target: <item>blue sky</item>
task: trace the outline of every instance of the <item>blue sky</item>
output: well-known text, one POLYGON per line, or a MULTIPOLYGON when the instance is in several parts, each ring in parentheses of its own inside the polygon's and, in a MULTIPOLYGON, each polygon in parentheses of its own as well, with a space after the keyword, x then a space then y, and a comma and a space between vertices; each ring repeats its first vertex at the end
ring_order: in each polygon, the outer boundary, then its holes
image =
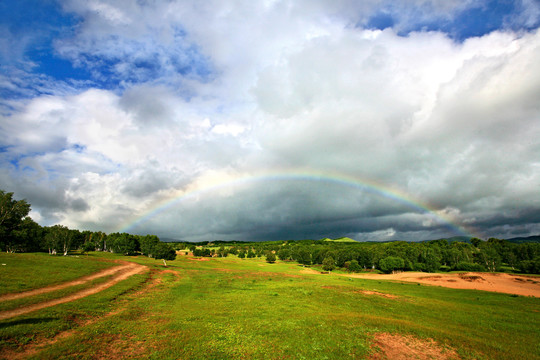
POLYGON ((532 0, 508 1, 296 1, 238 2, 68 0, 0 2, 0 132, 0 184, 33 205, 32 217, 46 225, 61 223, 79 229, 117 231, 172 199, 197 190, 202 195, 195 201, 182 202, 137 226, 134 231, 187 240, 209 240, 213 238, 260 239, 351 236, 360 240, 419 239, 450 236, 448 221, 485 236, 511 237, 540 233, 538 189, 540 185, 538 100, 540 80, 536 65, 539 59, 540 2, 532 0), (234 180, 278 173, 315 173, 378 184, 432 210, 431 215, 393 204, 376 196, 315 182, 262 184, 211 191, 218 184, 235 184, 234 180))

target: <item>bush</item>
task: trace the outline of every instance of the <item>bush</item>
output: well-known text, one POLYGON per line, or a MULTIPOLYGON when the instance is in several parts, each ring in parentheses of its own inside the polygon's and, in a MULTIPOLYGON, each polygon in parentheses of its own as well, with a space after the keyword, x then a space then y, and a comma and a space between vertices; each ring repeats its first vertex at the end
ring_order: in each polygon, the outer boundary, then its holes
POLYGON ((389 256, 385 258, 384 258, 379 261, 379 267, 383 272, 388 273, 394 272, 396 270, 401 270, 404 268, 405 264, 404 260, 399 257, 389 256))
POLYGON ((273 252, 269 251, 266 255, 266 262, 271 263, 275 263, 276 259, 276 255, 273 252))
POLYGON ((464 271, 477 272, 481 272, 485 271, 485 267, 479 264, 475 263, 465 262, 463 261, 456 264, 455 269, 456 270, 464 271))
POLYGON ((525 260, 520 262, 519 265, 520 271, 524 273, 535 274, 540 274, 540 257, 537 257, 533 260, 525 260))
POLYGON ((357 260, 352 260, 348 262, 345 263, 349 265, 347 267, 349 272, 358 272, 361 270, 361 266, 359 264, 357 260))
POLYGON ((322 263, 324 272, 325 271, 332 271, 335 267, 335 262, 333 258, 331 257, 326 257, 322 263))

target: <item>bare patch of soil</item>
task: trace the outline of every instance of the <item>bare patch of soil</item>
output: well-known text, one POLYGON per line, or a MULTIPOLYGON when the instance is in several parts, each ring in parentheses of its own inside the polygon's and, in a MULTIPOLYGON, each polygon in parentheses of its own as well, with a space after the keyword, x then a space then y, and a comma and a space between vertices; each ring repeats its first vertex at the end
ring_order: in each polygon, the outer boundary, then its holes
POLYGON ((395 295, 386 293, 383 293, 375 291, 363 290, 359 290, 361 291, 357 291, 357 293, 361 293, 367 295, 374 295, 392 299, 398 299, 399 297, 395 295))
POLYGON ((455 360, 460 359, 456 352, 451 349, 446 349, 442 347, 434 341, 430 340, 419 339, 409 335, 406 336, 397 334, 381 333, 375 334, 375 340, 372 347, 377 351, 368 359, 373 360, 406 360, 410 359, 427 360, 433 359, 442 360, 455 360))
POLYGON ((426 273, 418 272, 403 272, 395 274, 342 274, 347 277, 383 280, 395 280, 399 281, 412 282, 458 289, 470 289, 497 292, 526 296, 540 297, 540 282, 533 278, 525 276, 519 276, 502 273, 495 274, 491 273, 475 273, 426 275, 426 273))
POLYGON ((129 263, 125 265, 105 270, 78 280, 50 287, 30 291, 23 293, 5 295, 1 300, 14 299, 41 294, 64 288, 81 284, 96 278, 110 275, 114 275, 110 280, 92 287, 61 298, 47 301, 7 311, 0 312, 0 320, 8 319, 14 317, 26 314, 34 311, 53 306, 77 300, 102 291, 133 275, 141 273, 149 269, 145 266, 133 263, 129 263), (12 297, 7 296, 12 295, 12 297))
POLYGON ((211 259, 207 258, 195 258, 192 257, 188 258, 189 260, 198 261, 208 261, 211 259))

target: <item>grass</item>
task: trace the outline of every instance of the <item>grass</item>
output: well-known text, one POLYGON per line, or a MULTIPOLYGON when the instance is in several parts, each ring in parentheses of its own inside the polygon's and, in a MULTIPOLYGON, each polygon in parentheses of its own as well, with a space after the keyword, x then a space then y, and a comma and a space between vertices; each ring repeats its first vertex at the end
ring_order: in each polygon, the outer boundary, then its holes
POLYGON ((134 292, 144 288, 149 275, 137 275, 105 291, 87 298, 0 323, 0 351, 2 345, 12 348, 21 344, 36 342, 70 328, 78 329, 73 334, 45 347, 35 358, 80 358, 203 359, 363 359, 370 356, 373 337, 378 332, 411 334, 421 338, 431 338, 443 345, 454 348, 463 359, 539 359, 540 318, 538 314, 540 299, 469 290, 459 290, 394 282, 349 278, 341 276, 304 274, 301 267, 293 263, 266 264, 262 259, 239 259, 233 256, 209 261, 195 261, 180 255, 177 260, 169 262, 168 273, 158 260, 139 257, 130 260, 151 266, 153 278, 158 280, 145 291, 134 292), (396 296, 391 298, 364 293, 365 290, 396 296), (112 309, 122 309, 117 314, 106 316, 112 309), (94 319, 83 327, 80 323, 94 319))
POLYGON ((91 288, 110 280, 112 276, 105 276, 87 282, 79 285, 71 286, 66 288, 37 295, 16 299, 1 301, 0 304, 0 311, 5 311, 27 306, 67 296, 78 292, 85 289, 91 288))
POLYGON ((40 253, 30 253, 18 254, 0 253, 0 295, 8 293, 20 292, 56 284, 76 279, 83 276, 91 274, 103 269, 118 265, 113 263, 101 261, 95 261, 102 257, 81 255, 63 256, 52 256, 48 254, 40 253))

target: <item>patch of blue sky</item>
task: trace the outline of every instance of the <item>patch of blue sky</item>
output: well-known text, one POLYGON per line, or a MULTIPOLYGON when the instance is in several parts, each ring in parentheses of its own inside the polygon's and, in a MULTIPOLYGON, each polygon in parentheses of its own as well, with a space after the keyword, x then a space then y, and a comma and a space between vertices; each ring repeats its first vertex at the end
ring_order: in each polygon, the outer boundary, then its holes
POLYGON ((92 80, 92 75, 88 70, 81 67, 74 67, 73 63, 56 55, 54 50, 49 46, 44 47, 36 47, 27 51, 27 55, 37 66, 33 71, 41 74, 45 74, 57 80, 92 80))
POLYGON ((397 25, 402 25, 399 29, 398 34, 402 36, 407 36, 410 32, 425 31, 436 31, 445 33, 456 42, 462 42, 467 39, 473 37, 479 37, 497 30, 530 31, 540 27, 540 17, 529 23, 519 21, 527 10, 520 1, 508 0, 489 0, 481 3, 474 4, 448 18, 444 17, 440 17, 429 20, 422 16, 418 16, 419 20, 408 24, 404 27, 397 9, 386 9, 372 16, 367 23, 367 27, 371 29, 378 29, 382 30, 397 25))
POLYGON ((18 0, 14 1, 0 1, 0 24, 6 25, 13 34, 18 35, 33 33, 34 35, 47 36, 63 28, 69 28, 78 23, 80 19, 72 14, 67 14, 63 12, 59 3, 55 0, 18 0))
POLYGON ((174 29, 176 41, 172 49, 156 43, 150 33, 150 39, 129 40, 111 34, 109 47, 106 39, 103 45, 106 49, 88 49, 62 54, 54 47, 58 40, 75 38, 77 26, 82 20, 76 16, 63 12, 57 1, 47 0, 38 1, 28 0, 18 0, 9 3, 0 1, 0 27, 6 28, 12 44, 24 39, 23 51, 13 52, 8 51, 0 52, 0 62, 5 65, 0 70, 9 80, 9 86, 0 87, 0 95, 4 99, 17 99, 57 93, 56 88, 69 89, 80 91, 91 87, 122 92, 125 87, 133 84, 150 82, 167 83, 183 77, 195 78, 199 81, 204 82, 211 78, 212 70, 211 61, 199 51, 197 46, 186 42, 186 32, 179 26, 174 29))

